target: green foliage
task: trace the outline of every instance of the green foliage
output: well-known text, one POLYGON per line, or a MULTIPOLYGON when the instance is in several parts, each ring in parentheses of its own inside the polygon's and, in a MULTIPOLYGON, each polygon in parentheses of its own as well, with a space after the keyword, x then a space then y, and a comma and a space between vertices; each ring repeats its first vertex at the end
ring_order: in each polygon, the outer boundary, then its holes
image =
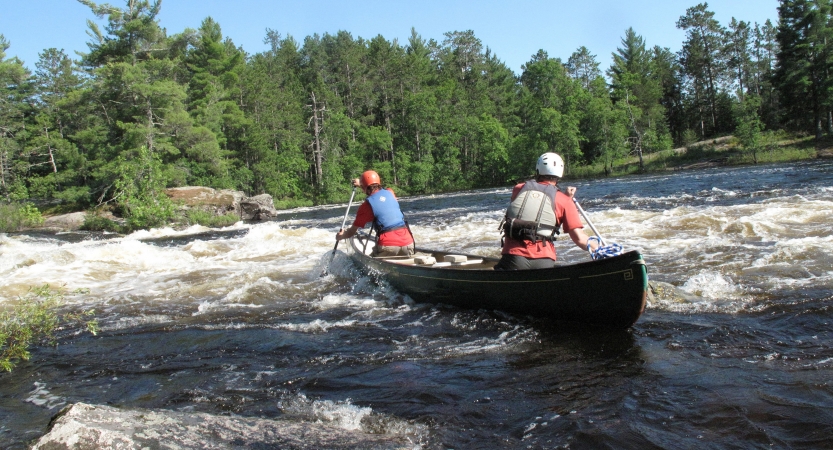
POLYGON ((166 181, 162 176, 162 164, 159 157, 150 153, 146 147, 141 147, 135 159, 129 160, 118 159, 116 168, 118 175, 114 185, 115 191, 114 199, 123 216, 127 221, 128 227, 133 229, 153 227, 165 224, 174 217, 175 205, 164 192, 166 181))
POLYGON ((757 164, 757 152, 761 149, 763 125, 758 113, 760 106, 760 98, 753 95, 748 95, 737 107, 738 111, 736 112, 737 124, 735 131, 735 136, 740 142, 745 151, 752 153, 753 162, 757 164))
POLYGON ((33 205, 29 203, 21 204, 14 203, 8 204, 4 204, 0 203, 0 232, 11 232, 18 231, 24 228, 39 226, 45 221, 38 209, 33 205))
POLYGON ((239 221, 240 217, 233 213, 220 216, 215 215, 209 212, 197 209, 188 209, 185 214, 185 219, 188 225, 192 225, 197 224, 209 227, 223 227, 232 225, 239 221))
POLYGON ((87 319, 95 313, 91 310, 78 313, 66 313, 60 314, 58 310, 62 306, 64 295, 60 290, 53 290, 48 284, 37 288, 32 288, 26 296, 19 298, 17 304, 10 309, 0 311, 0 370, 11 372, 15 365, 21 361, 30 360, 30 346, 41 344, 55 345, 55 333, 60 327, 81 325, 94 335, 98 332, 98 325, 96 320, 87 319))
POLYGON ((90 212, 85 215, 85 219, 84 222, 80 228, 87 231, 103 231, 121 233, 126 231, 124 227, 118 223, 101 215, 97 212, 90 212))

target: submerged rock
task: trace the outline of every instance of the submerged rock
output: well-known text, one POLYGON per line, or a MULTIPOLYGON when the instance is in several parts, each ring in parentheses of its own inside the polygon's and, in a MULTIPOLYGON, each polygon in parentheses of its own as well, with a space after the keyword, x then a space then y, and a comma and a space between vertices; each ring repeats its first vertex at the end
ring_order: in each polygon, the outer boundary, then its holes
POLYGON ((321 424, 229 416, 161 410, 124 409, 107 406, 78 403, 65 408, 53 418, 49 432, 34 443, 33 450, 57 450, 61 449, 86 450, 109 448, 132 449, 233 449, 253 448, 314 449, 334 448, 399 449, 411 448, 406 439, 398 436, 378 435, 346 430, 321 424))
POLYGON ((650 280, 648 293, 650 301, 656 302, 677 303, 693 303, 704 300, 703 299, 686 292, 672 284, 663 282, 650 280))

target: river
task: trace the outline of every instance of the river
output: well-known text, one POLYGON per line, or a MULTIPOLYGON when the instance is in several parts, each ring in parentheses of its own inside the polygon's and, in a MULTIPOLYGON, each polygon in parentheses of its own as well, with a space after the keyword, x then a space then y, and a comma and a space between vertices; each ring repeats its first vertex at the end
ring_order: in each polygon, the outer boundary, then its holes
MULTIPOLYGON (((657 295, 630 330, 605 330, 487 311, 420 304, 358 273, 340 247, 326 277, 319 276, 329 260, 346 204, 284 211, 275 221, 230 226, 224 229, 154 229, 124 236, 96 233, 0 234, 0 304, 8 306, 31 287, 48 284, 66 289, 67 308, 94 309, 102 330, 96 337, 73 329, 60 332, 57 347, 39 347, 11 373, 0 374, 0 448, 21 449, 46 432, 51 415, 74 402, 326 423, 347 429, 404 437, 417 449, 556 448, 833 448, 833 162, 815 161, 805 163, 724 168, 563 183, 578 186, 577 198, 605 239, 643 252, 652 285, 670 288, 674 295, 657 295)), ((492 256, 499 254, 497 225, 508 202, 510 187, 404 199, 400 200, 419 245, 492 256)), ((561 262, 587 261, 587 255, 563 237, 556 244, 561 262)))

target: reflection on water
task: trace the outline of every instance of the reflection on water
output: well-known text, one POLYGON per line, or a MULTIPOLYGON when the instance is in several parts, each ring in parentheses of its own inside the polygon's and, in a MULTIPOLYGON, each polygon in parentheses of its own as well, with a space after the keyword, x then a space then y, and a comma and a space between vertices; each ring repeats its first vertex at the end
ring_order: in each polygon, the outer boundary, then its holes
MULTIPOLYGON (((604 238, 643 251, 655 294, 645 314, 630 331, 596 329, 489 311, 466 311, 440 305, 417 304, 385 285, 362 276, 340 249, 329 267, 334 235, 341 223, 346 204, 286 211, 273 222, 235 225, 224 229, 152 230, 125 236, 80 233, 0 235, 0 304, 9 305, 32 286, 46 284, 90 291, 66 296, 70 307, 95 308, 103 332, 97 338, 65 329, 58 347, 39 348, 11 374, 0 375, 0 440, 17 449, 44 433, 50 417, 63 405, 80 401, 130 408, 169 409, 329 423, 347 429, 410 437, 416 448, 642 448, 747 447, 822 448, 833 442, 832 339, 833 253, 832 220, 833 164, 816 163, 738 168, 575 182, 580 200, 604 238)), ((400 199, 419 245, 491 256, 499 254, 497 225, 511 191, 506 188, 400 199)), ((562 263, 588 260, 566 237, 557 243, 562 263)))

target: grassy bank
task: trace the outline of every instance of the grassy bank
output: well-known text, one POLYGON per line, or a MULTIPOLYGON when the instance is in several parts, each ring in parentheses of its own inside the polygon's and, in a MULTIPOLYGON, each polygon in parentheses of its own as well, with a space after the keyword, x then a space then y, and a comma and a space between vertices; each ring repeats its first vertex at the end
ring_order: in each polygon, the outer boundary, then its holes
MULTIPOLYGON (((827 146, 826 140, 818 142, 812 137, 792 136, 784 134, 774 134, 767 137, 759 148, 754 151, 742 148, 738 140, 730 136, 698 142, 685 147, 657 152, 643 155, 643 169, 641 173, 650 173, 680 170, 688 170, 719 166, 746 165, 798 161, 816 159, 819 154, 818 148, 827 146)), ((602 164, 598 164, 570 168, 568 178, 589 178, 635 174, 640 173, 638 156, 631 155, 613 162, 613 172, 606 174, 602 164)))

